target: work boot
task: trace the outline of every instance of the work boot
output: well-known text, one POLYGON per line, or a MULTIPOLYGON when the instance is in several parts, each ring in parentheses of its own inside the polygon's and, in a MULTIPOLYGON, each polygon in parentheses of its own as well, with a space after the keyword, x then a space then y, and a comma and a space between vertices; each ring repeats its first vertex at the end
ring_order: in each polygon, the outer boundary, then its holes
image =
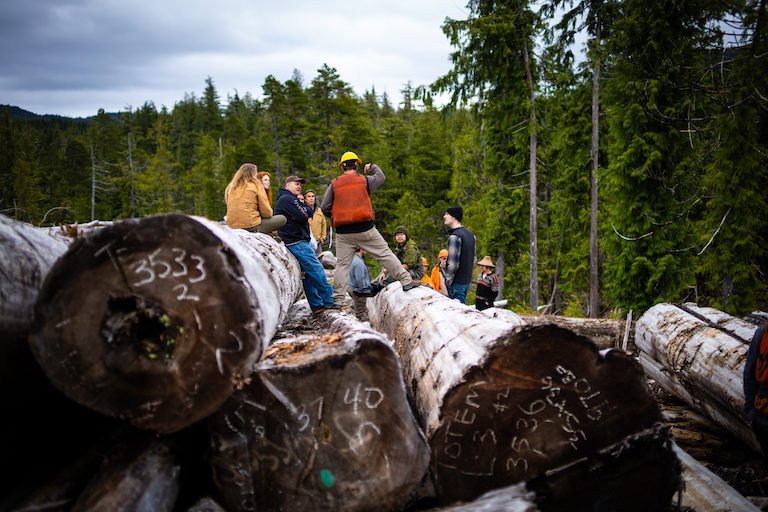
POLYGON ((422 284, 413 280, 411 283, 402 286, 402 290, 406 292, 410 290, 420 286, 422 284))
POLYGON ((332 307, 326 306, 323 305, 316 308, 311 308, 313 314, 319 314, 329 309, 333 309, 332 307))

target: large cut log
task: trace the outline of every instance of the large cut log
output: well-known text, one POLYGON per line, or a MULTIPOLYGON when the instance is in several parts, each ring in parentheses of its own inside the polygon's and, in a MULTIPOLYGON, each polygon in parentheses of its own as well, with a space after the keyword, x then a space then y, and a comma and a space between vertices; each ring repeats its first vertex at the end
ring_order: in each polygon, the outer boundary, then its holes
MULTIPOLYGON (((668 436, 655 434, 654 427, 663 420, 640 366, 624 352, 616 350, 601 352, 590 340, 554 325, 528 326, 510 314, 490 316, 446 298, 425 287, 405 292, 395 283, 368 301, 371 326, 391 336, 404 367, 405 377, 432 448, 431 469, 440 502, 472 499, 487 490, 545 476, 549 470, 570 465, 574 470, 561 479, 560 494, 581 494, 579 482, 589 467, 576 461, 587 461, 608 447, 622 446, 632 435, 657 448, 643 450, 654 455, 653 460, 638 464, 633 459, 643 451, 614 452, 621 460, 614 467, 615 473, 624 475, 623 480, 605 488, 614 502, 651 509, 662 499, 668 503, 679 482, 678 468, 667 442, 668 436), (636 493, 637 481, 642 481, 643 495, 636 493), (570 481, 570 490, 561 487, 570 481)), ((600 495, 600 482, 592 495, 600 495)))
POLYGON ((213 413, 245 378, 301 289, 299 265, 287 249, 269 236, 230 229, 202 218, 179 215, 165 215, 118 222, 77 239, 51 270, 36 303, 35 327, 29 338, 34 355, 54 385, 72 399, 96 411, 127 420, 138 427, 163 432, 175 432, 213 413))
POLYGON ((280 340, 270 345, 245 388, 235 393, 209 420, 212 444, 211 461, 215 480, 228 510, 345 510, 399 510, 413 499, 426 473, 429 461, 428 446, 409 406, 398 359, 385 337, 340 313, 326 313, 309 321, 305 300, 304 310, 281 328, 280 340))
MULTIPOLYGON (((759 451, 759 445, 743 413, 744 400, 742 378, 748 345, 742 339, 750 339, 757 327, 736 317, 724 322, 722 318, 716 323, 729 326, 729 333, 724 331, 674 305, 665 303, 655 305, 639 318, 636 325, 635 342, 641 352, 639 360, 649 377, 653 379, 667 391, 678 397, 753 448, 759 451)), ((698 309, 699 313, 705 316, 713 313, 698 309)))

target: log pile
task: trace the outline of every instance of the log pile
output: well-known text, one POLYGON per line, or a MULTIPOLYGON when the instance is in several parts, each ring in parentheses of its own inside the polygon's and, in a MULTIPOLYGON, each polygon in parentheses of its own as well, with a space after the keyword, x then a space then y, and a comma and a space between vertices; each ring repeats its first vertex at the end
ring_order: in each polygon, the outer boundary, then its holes
POLYGON ((83 438, 69 445, 85 463, 29 477, 25 497, 0 495, 0 508, 111 509, 119 502, 156 510, 422 510, 432 506, 495 507, 524 510, 591 510, 599 505, 622 510, 659 510, 668 506, 681 483, 679 462, 659 408, 636 361, 621 351, 603 350, 570 328, 524 320, 510 312, 478 312, 422 287, 405 294, 397 282, 369 301, 372 330, 353 320, 348 312, 310 315, 301 301, 300 267, 283 245, 266 236, 232 229, 199 218, 168 215, 114 223, 77 238, 50 268, 37 297, 30 346, 46 376, 74 408, 105 421, 90 453, 83 438), (119 450, 104 448, 117 435, 119 450))

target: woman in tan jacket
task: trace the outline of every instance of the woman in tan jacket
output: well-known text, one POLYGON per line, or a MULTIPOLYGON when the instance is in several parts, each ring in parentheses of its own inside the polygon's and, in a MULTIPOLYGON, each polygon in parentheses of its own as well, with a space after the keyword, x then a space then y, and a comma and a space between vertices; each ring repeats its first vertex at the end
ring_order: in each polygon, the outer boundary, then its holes
POLYGON ((235 229, 240 228, 254 232, 269 233, 278 229, 286 223, 286 218, 282 215, 274 215, 263 183, 257 176, 257 165, 250 163, 243 163, 235 174, 225 190, 225 201, 227 205, 226 221, 228 226, 235 229))

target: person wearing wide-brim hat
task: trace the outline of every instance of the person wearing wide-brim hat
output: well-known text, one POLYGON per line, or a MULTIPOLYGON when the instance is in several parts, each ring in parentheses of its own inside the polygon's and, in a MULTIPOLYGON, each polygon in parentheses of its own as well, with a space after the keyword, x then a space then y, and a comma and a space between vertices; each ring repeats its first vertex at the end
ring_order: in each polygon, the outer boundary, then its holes
POLYGON ((499 286, 499 281, 498 277, 493 271, 494 264, 489 255, 486 256, 476 264, 480 267, 480 273, 476 282, 477 286, 476 295, 476 309, 483 310, 492 307, 498 294, 499 286))

